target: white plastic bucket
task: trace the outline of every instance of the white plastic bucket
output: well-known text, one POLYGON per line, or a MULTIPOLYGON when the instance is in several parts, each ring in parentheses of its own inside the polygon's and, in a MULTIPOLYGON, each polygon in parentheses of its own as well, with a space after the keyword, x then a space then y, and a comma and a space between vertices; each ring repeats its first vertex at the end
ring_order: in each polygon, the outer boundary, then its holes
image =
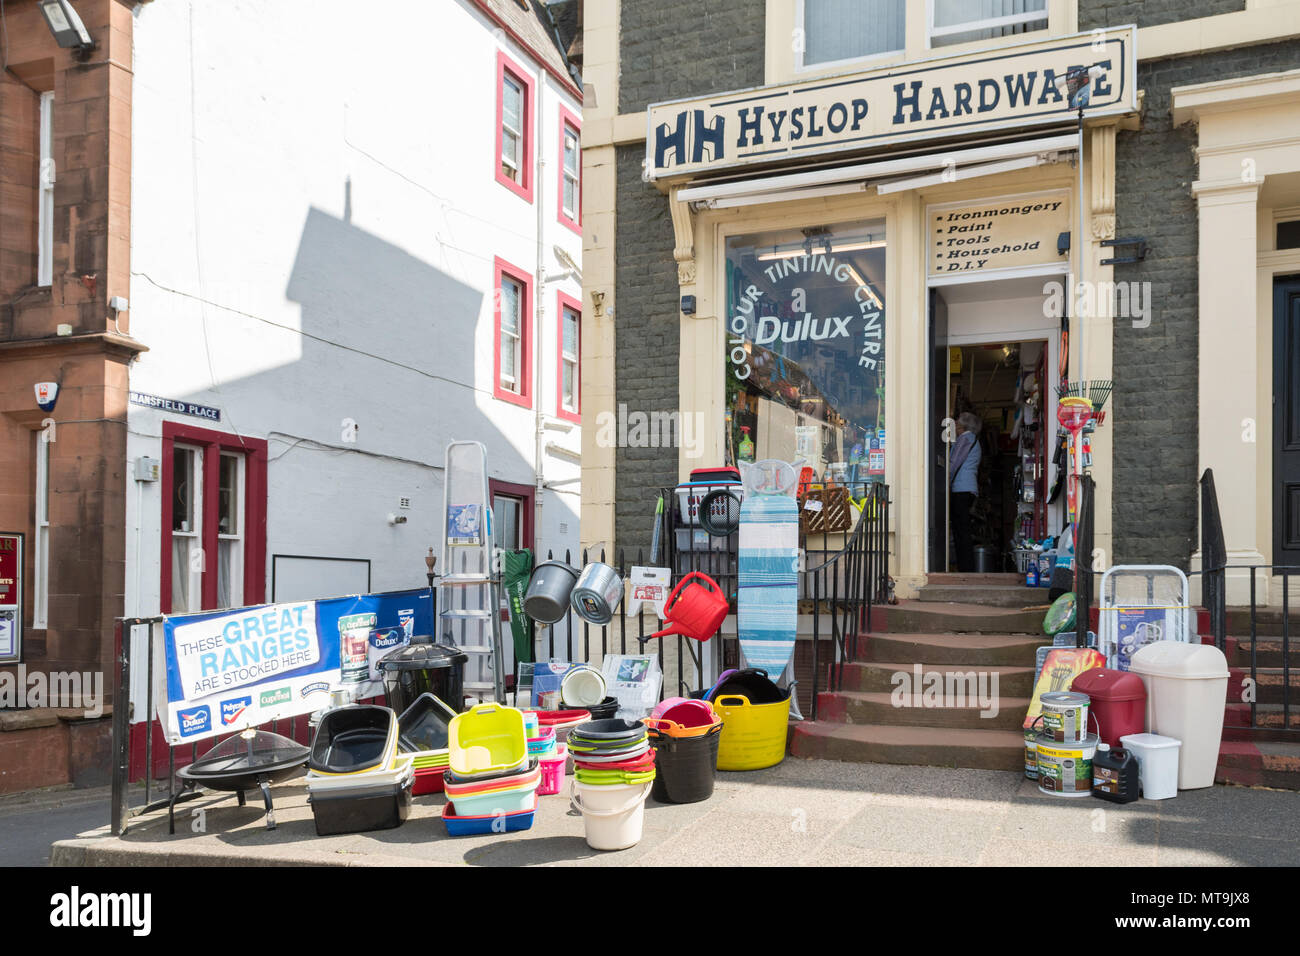
POLYGON ((619 850, 632 847, 640 841, 643 828, 644 805, 653 784, 593 786, 574 780, 571 804, 583 814, 586 841, 592 849, 606 851, 619 850))
POLYGON ((1181 740, 1150 733, 1124 735, 1120 739, 1121 745, 1132 752, 1138 761, 1140 783, 1143 797, 1151 800, 1168 799, 1176 796, 1178 791, 1181 740))

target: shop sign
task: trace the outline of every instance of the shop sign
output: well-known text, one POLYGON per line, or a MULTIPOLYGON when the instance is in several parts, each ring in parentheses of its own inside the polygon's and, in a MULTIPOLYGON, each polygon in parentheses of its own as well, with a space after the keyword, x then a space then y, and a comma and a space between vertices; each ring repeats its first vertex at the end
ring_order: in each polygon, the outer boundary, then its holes
POLYGON ((21 657, 23 621, 23 535, 19 533, 0 533, 0 664, 20 662, 21 657))
POLYGON ((1057 236, 1070 230, 1070 212, 1067 193, 1052 193, 928 207, 927 215, 930 237, 929 273, 931 277, 1059 263, 1065 261, 1065 255, 1058 251, 1057 236))
POLYGON ((882 70, 650 105, 648 112, 646 175, 648 180, 853 150, 867 150, 938 138, 1064 123, 1074 118, 1065 92, 1055 86, 1073 68, 1099 67, 1085 112, 1090 116, 1119 115, 1136 111, 1135 25, 987 50, 976 54, 909 63, 882 70))
MULTIPOLYGON (((425 590, 259 606, 235 610, 169 617, 160 625, 163 660, 157 691, 158 716, 170 743, 188 742, 317 711, 327 705, 329 689, 341 685, 341 651, 352 622, 361 616, 373 621, 375 628, 402 630, 404 618, 422 633, 432 633, 431 599, 425 590)), ((357 700, 384 692, 382 685, 373 681, 352 685, 357 700)))
POLYGON ((195 403, 170 399, 154 395, 132 391, 129 395, 129 400, 132 404, 205 419, 214 422, 221 422, 221 413, 218 408, 202 405, 195 403))

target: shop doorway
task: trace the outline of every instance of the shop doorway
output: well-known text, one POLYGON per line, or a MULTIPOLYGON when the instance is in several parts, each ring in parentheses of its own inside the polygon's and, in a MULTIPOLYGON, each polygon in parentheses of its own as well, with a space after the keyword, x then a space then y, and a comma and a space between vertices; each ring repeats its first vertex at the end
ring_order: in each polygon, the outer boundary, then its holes
POLYGON ((1274 403, 1273 440, 1274 522, 1273 563, 1277 565, 1300 566, 1300 275, 1277 277, 1274 283, 1274 364, 1273 387, 1274 403))
POLYGON ((1054 383, 1059 379, 1059 323, 1044 306, 1052 276, 953 284, 930 290, 929 442, 934 451, 929 460, 929 571, 1016 572, 1016 547, 1058 534, 1062 528, 1064 451, 1056 428, 1054 383), (976 435, 979 463, 966 465, 964 472, 945 453, 942 422, 948 417, 961 422, 963 415, 976 435), (957 524, 969 530, 970 544, 959 556, 957 524), (968 495, 953 507, 958 483, 968 495))

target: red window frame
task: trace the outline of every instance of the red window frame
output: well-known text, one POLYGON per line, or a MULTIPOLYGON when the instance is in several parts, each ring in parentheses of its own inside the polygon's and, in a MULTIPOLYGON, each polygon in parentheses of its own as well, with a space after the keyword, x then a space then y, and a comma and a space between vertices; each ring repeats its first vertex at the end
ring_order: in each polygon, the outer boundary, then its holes
POLYGON ((503 52, 499 51, 497 57, 496 80, 496 123, 494 131, 495 143, 493 153, 495 162, 494 173, 496 180, 529 203, 533 201, 534 183, 533 158, 535 84, 529 73, 503 52), (502 172, 502 142, 504 81, 507 74, 523 88, 523 112, 520 148, 520 182, 515 182, 502 172))
POLYGON ((532 408, 533 302, 533 282, 531 274, 497 256, 494 261, 493 301, 494 305, 493 364, 493 393, 495 398, 527 408, 532 408), (501 381, 501 286, 503 277, 508 277, 522 284, 521 311, 519 322, 522 351, 518 393, 503 389, 501 381))
MULTIPOLYGON (((524 548, 533 549, 536 543, 534 529, 536 488, 532 485, 508 482, 489 478, 489 500, 495 498, 498 494, 518 498, 523 501, 521 521, 521 536, 524 548)), ((494 522, 498 519, 494 514, 494 522)))
POLYGON ((558 167, 557 204, 557 217, 559 222, 581 235, 582 173, 581 121, 563 105, 559 105, 558 167), (572 129, 578 140, 578 155, 577 208, 575 212, 576 218, 571 219, 566 216, 564 209, 564 192, 565 178, 564 159, 565 150, 564 146, 565 134, 568 129, 572 129))
POLYGON ((582 306, 579 300, 557 290, 557 327, 556 350, 557 359, 556 372, 556 413, 558 418, 581 424, 581 365, 582 343, 582 306), (563 404, 563 332, 564 312, 566 308, 578 314, 577 365, 575 387, 576 411, 568 411, 563 404))
MULTIPOLYGON (((171 613, 172 601, 171 561, 172 545, 172 500, 170 492, 173 476, 173 448, 176 443, 197 446, 203 449, 203 484, 206 490, 218 487, 220 452, 227 451, 245 455, 244 546, 244 605, 264 604, 265 591, 268 442, 166 420, 162 424, 162 459, 161 463, 162 503, 160 586, 160 609, 163 614, 171 613)), ((200 546, 207 557, 218 554, 218 494, 204 494, 203 499, 202 538, 200 546)), ((210 572, 205 563, 200 590, 200 602, 202 610, 215 609, 217 602, 217 577, 214 564, 210 572)))

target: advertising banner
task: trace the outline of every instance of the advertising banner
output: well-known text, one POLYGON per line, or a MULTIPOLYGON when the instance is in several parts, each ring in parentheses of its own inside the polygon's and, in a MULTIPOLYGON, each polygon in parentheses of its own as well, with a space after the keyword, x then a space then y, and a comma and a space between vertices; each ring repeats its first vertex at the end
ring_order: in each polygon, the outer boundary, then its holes
POLYGON ((415 633, 433 633, 431 598, 426 589, 311 601, 285 603, 167 618, 161 627, 162 683, 157 692, 158 716, 170 743, 190 742, 316 711, 328 705, 330 689, 347 685, 357 699, 380 694, 383 689, 373 664, 386 652, 403 644, 415 633))

